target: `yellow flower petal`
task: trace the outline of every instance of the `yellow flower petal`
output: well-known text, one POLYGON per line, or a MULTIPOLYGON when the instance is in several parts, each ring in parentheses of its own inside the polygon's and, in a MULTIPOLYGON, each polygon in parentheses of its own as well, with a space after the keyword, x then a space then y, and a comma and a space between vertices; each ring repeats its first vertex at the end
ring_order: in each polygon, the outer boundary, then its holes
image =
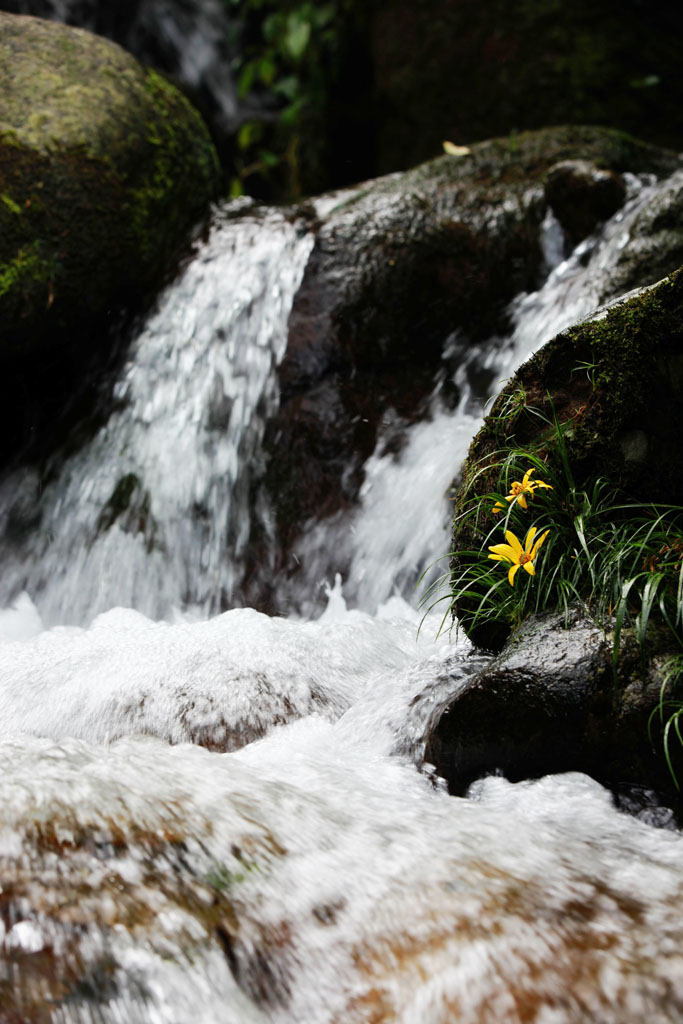
POLYGON ((530 553, 532 559, 534 559, 536 556, 540 547, 544 542, 550 531, 546 530, 539 538, 534 545, 530 553))
POLYGON ((523 567, 531 576, 535 575, 535 569, 533 561, 524 562, 523 567))
POLYGON ((537 531, 537 527, 533 526, 528 531, 525 538, 524 545, 524 553, 531 556, 531 550, 533 543, 534 538, 537 531))
POLYGON ((526 499, 523 493, 520 493, 518 497, 518 502, 520 506, 524 509, 527 509, 527 504, 526 499))
MULTIPOLYGON (((529 484, 530 479, 534 472, 535 472, 534 468, 530 468, 525 474, 523 478, 522 485, 523 489, 528 489, 530 485, 529 484)), ((536 482, 532 482, 531 487, 533 487, 536 482)))
POLYGON ((514 579, 515 575, 520 567, 519 562, 518 564, 512 565, 508 573, 508 580, 511 586, 514 586, 514 579))
POLYGON ((512 531, 505 531, 505 537, 507 542, 514 554, 515 560, 518 562, 523 552, 522 544, 512 531))
POLYGON ((503 544, 497 544, 499 545, 490 546, 489 550, 495 553, 488 557, 498 560, 504 560, 514 562, 517 560, 515 552, 509 545, 503 544))

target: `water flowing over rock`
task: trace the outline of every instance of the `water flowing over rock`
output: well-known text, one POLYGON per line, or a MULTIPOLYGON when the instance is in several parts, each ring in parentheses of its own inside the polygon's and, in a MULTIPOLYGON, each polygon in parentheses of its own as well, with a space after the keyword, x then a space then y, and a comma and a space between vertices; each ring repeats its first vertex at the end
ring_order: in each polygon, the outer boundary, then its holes
MULTIPOLYGON (((105 1021, 170 1021, 185 1013, 200 1021, 436 1021, 520 1021, 550 1005, 561 1022, 600 1019, 615 1024, 636 1024, 644 1014, 669 1024, 679 1016, 681 836, 655 830, 615 812, 605 791, 584 776, 562 776, 514 786, 501 779, 487 779, 467 801, 428 791, 420 777, 402 765, 375 761, 371 768, 345 753, 343 767, 317 757, 312 773, 310 736, 304 759, 289 750, 290 778, 279 779, 278 751, 270 750, 270 768, 256 746, 245 760, 137 738, 105 748, 64 740, 58 745, 28 738, 2 743, 3 875, 4 963, 22 985, 1 982, 6 1013, 81 1022, 94 1011, 105 1021), (344 801, 329 803, 335 788, 344 801)), ((330 750, 334 736, 324 732, 316 741, 330 750)))
POLYGON ((60 453, 42 478, 30 468, 5 479, 1 531, 8 543, 3 585, 41 594, 40 607, 46 621, 80 623, 118 603, 149 614, 161 618, 182 607, 213 614, 239 601, 250 533, 258 528, 258 507, 251 522, 251 500, 263 467, 262 442, 265 420, 278 404, 274 368, 285 350, 287 317, 312 240, 300 223, 291 224, 280 213, 255 212, 239 217, 219 214, 206 241, 173 287, 168 289, 131 348, 113 391, 114 412, 88 445, 64 456, 60 453), (32 563, 31 582, 23 581, 28 559, 32 563), (36 559, 37 545, 45 557, 36 559))
MULTIPOLYGON (((398 588, 412 588, 424 567, 448 549, 448 493, 489 394, 541 343, 613 295, 612 276, 625 248, 638 243, 634 223, 677 182, 679 158, 609 132, 586 129, 531 134, 512 150, 506 139, 483 144, 462 160, 446 156, 430 165, 283 211, 269 211, 245 200, 218 209, 208 237, 131 345, 101 407, 113 410, 106 424, 95 423, 39 465, 25 466, 0 482, 0 546, 3 562, 0 596, 9 603, 28 588, 46 622, 84 623, 116 604, 130 605, 157 618, 192 608, 208 615, 244 603, 266 611, 320 612, 326 601, 323 585, 343 573, 347 594, 372 611, 398 588), (563 234, 544 195, 545 172, 575 154, 613 164, 628 189, 624 207, 565 260, 563 234), (514 284, 531 290, 503 302, 514 284), (629 165, 650 170, 638 176, 624 169, 629 165), (674 172, 661 183, 653 174, 674 172)), ((646 258, 641 268, 645 281, 652 267, 646 258)))
MULTIPOLYGON (((378 340, 356 314, 353 336, 330 314, 331 336, 347 346, 340 357, 303 344, 305 304, 328 248, 367 216, 359 260, 341 261, 315 331, 331 310, 344 311, 342 274, 349 274, 350 296, 394 298, 391 269, 407 289, 419 239, 397 231, 396 209, 419 210, 412 192, 403 202, 399 181, 379 182, 377 194, 324 197, 303 209, 267 210, 245 201, 220 206, 207 236, 132 341, 113 384, 113 415, 87 440, 5 473, 0 482, 0 919, 0 1016, 49 1024, 173 1024, 190 1019, 201 1024, 389 1024, 519 1024, 534 1021, 674 1024, 681 1018, 683 838, 661 807, 624 815, 606 788, 578 770, 514 782, 499 776, 478 779, 458 798, 425 759, 436 713, 457 694, 465 701, 490 660, 464 637, 440 631, 440 611, 417 612, 414 582, 427 563, 448 549, 449 487, 483 414, 483 401, 532 351, 601 304, 640 213, 676 180, 678 158, 664 155, 665 168, 616 166, 625 187, 624 205, 565 258, 565 237, 544 193, 545 170, 560 160, 593 158, 566 145, 531 183, 511 152, 501 171, 499 199, 510 174, 519 201, 497 209, 465 207, 471 227, 511 217, 513 242, 530 217, 529 264, 495 273, 520 274, 528 291, 491 304, 485 330, 452 321, 447 301, 422 304, 411 296, 402 308, 422 316, 430 365, 409 401, 391 411, 395 391, 386 384, 362 455, 349 456, 359 498, 304 525, 292 550, 304 565, 295 579, 278 574, 278 526, 269 497, 266 434, 289 400, 281 386, 294 367, 307 387, 331 383, 334 359, 379 374, 395 328, 378 340), (262 576, 265 599, 292 610, 288 619, 238 607, 262 576)), ((434 191, 435 220, 451 217, 450 191, 469 195, 466 166, 444 160, 436 169, 446 183, 434 191)), ((418 365, 421 334, 396 333, 397 364, 418 365)), ((472 158, 481 174, 495 143, 472 158)), ((449 283, 437 283, 427 298, 448 294, 449 283)))
MULTIPOLYGON (((368 477, 368 458, 400 456, 402 427, 436 411, 434 388, 438 379, 438 404, 464 412, 487 399, 493 382, 517 364, 501 355, 494 374, 494 349, 505 350, 503 339, 516 331, 516 317, 529 317, 511 352, 532 351, 555 324, 563 327, 622 291, 625 251, 629 251, 629 280, 648 285, 662 264, 672 271, 681 264, 677 238, 662 243, 655 262, 651 211, 678 193, 680 157, 602 129, 552 129, 476 145, 460 159, 446 156, 404 174, 390 176, 315 202, 315 243, 289 318, 287 351, 278 371, 281 402, 266 434, 267 483, 276 520, 279 549, 275 565, 285 603, 271 606, 286 609, 306 559, 299 542, 303 531, 308 537, 315 521, 347 515, 368 477), (558 299, 546 322, 529 318, 530 310, 510 301, 514 294, 534 294, 550 268, 561 261, 569 240, 586 244, 555 282, 558 299), (635 171, 654 184, 643 172, 671 175, 668 186, 645 190, 634 207, 635 171), (609 252, 599 246, 596 229, 613 215, 609 252), (560 239, 555 213, 563 225, 565 242, 560 239), (566 179, 570 170, 573 183, 568 201, 566 179), (631 172, 628 190, 622 172, 631 172)), ((329 580, 336 570, 352 574, 347 562, 315 570, 329 580)), ((460 448, 452 457, 453 476, 461 463, 460 448)))

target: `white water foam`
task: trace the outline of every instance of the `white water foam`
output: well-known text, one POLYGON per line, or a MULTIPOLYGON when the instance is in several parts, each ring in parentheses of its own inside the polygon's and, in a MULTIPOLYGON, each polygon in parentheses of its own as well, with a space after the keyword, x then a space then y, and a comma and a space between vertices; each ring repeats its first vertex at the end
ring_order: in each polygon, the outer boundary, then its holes
MULTIPOLYGON (((3 877, 32 949, 50 945, 60 967, 70 959, 85 973, 105 961, 112 976, 110 991, 94 1011, 102 1021, 179 1022, 190 1004, 198 1020, 266 1020, 288 1024, 399 1020, 409 1024, 439 1024, 456 1019, 467 1024, 522 1024, 533 1006, 538 1021, 640 1024, 643 1018, 673 1024, 681 1013, 683 836, 651 828, 616 812, 606 791, 583 775, 566 775, 513 785, 495 777, 479 784, 469 801, 449 797, 401 761, 350 742, 349 731, 320 718, 307 718, 233 754, 215 755, 189 745, 170 747, 153 738, 127 738, 106 748, 75 740, 6 739, 0 743, 0 796, 3 808, 3 877)), ((59 1007, 59 1021, 90 1020, 88 996, 76 994, 59 1007)), ((4 951, 11 964, 19 951, 18 936, 4 951)))

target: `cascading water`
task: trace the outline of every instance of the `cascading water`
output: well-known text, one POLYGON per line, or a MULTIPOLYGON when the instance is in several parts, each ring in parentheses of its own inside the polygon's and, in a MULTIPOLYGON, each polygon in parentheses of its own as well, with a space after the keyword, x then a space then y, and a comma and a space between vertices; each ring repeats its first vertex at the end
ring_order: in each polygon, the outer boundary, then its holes
MULTIPOLYGON (((313 241, 307 231, 276 214, 217 217, 209 238, 138 337, 114 391, 120 407, 90 445, 70 460, 40 496, 41 524, 20 546, 11 539, 0 551, 3 567, 0 601, 20 588, 30 591, 46 623, 83 622, 116 605, 132 607, 156 618, 167 616, 175 609, 194 607, 206 615, 233 601, 241 578, 241 563, 249 531, 249 493, 254 476, 258 476, 263 425, 277 400, 274 370, 285 351, 287 316, 313 241)), ((17 499, 25 503, 35 480, 30 476, 9 478, 1 488, 0 532, 11 537, 17 499)))
MULTIPOLYGON (((564 260, 562 230, 550 212, 544 220, 541 239, 549 274, 539 291, 518 296, 511 309, 514 328, 507 338, 495 338, 473 349, 462 344, 457 334, 444 343, 444 374, 451 373, 461 398, 454 413, 443 404, 441 386, 435 386, 429 417, 405 432, 405 442, 398 455, 386 451, 385 438, 381 435, 375 452, 366 464, 358 510, 335 521, 313 524, 295 553, 304 569, 295 602, 306 609, 313 593, 340 572, 345 576, 345 594, 353 604, 373 611, 397 591, 415 603, 420 594, 413 589, 422 572, 449 549, 449 490, 481 421, 485 405, 496 395, 502 384, 542 344, 615 297, 613 278, 634 222, 663 187, 652 178, 640 179, 626 174, 629 197, 623 208, 595 235, 585 240, 564 260)), ((446 571, 447 562, 441 560, 425 582, 446 571)), ((681 187, 683 174, 677 172, 670 180, 669 188, 681 187)), ((396 423, 391 423, 392 436, 396 433, 396 423)))
MULTIPOLYGON (((288 312, 313 240, 303 225, 247 209, 238 218, 220 214, 208 242, 166 295, 136 342, 117 388, 121 407, 91 445, 68 460, 41 496, 39 524, 20 515, 31 478, 8 477, 2 484, 2 586, 6 603, 23 588, 28 592, 0 616, 0 861, 0 1020, 182 1024, 194 1022, 481 1024, 534 1021, 551 1024, 674 1022, 683 1016, 683 836, 617 812, 608 793, 585 775, 571 774, 513 785, 495 776, 475 784, 468 800, 450 797, 438 780, 416 770, 428 707, 480 668, 485 659, 456 637, 435 639, 438 616, 422 625, 407 600, 417 574, 447 546, 448 504, 442 497, 481 413, 472 357, 459 357, 460 407, 449 414, 435 389, 431 419, 410 429, 399 457, 378 452, 369 460, 359 510, 348 520, 311 528, 306 579, 311 587, 336 570, 329 548, 349 571, 318 620, 276 619, 242 608, 206 618, 239 582, 251 479, 258 475, 263 422, 277 400, 274 369, 283 351, 288 312)), ((633 196, 620 216, 553 271, 539 292, 516 300, 516 331, 478 354, 495 381, 507 375, 530 350, 606 298, 606 275, 648 191, 633 184, 633 196)), ((553 224, 547 222, 548 252, 558 252, 553 224)), ((454 337, 444 352, 448 368, 458 345, 454 337)))

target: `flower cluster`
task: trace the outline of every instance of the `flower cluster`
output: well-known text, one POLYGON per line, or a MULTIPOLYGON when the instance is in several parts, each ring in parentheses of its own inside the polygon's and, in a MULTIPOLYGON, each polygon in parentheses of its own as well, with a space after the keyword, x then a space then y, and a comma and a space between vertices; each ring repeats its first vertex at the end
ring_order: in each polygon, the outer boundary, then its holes
MULTIPOLYGON (((522 566, 529 575, 535 575, 534 562, 541 546, 548 535, 548 529, 536 540, 537 527, 532 527, 527 531, 523 544, 512 531, 505 531, 505 537, 507 542, 489 546, 488 550, 492 552, 488 557, 493 560, 500 561, 509 566, 508 581, 513 587, 516 573, 522 566)), ((535 471, 532 467, 524 475, 522 481, 515 481, 511 484, 510 493, 506 496, 505 501, 519 504, 523 509, 527 509, 527 498, 533 498, 537 489, 554 489, 542 480, 531 480, 535 471)), ((506 507, 498 501, 492 510, 495 515, 506 507)))
POLYGON ((535 537, 538 528, 531 527, 527 533, 523 545, 517 537, 510 531, 506 531, 505 535, 507 544, 499 544, 488 547, 490 551, 495 552, 487 557, 493 560, 502 561, 510 565, 508 573, 508 580, 510 585, 514 585, 514 577, 521 566, 531 575, 535 574, 534 561, 542 544, 550 531, 546 530, 536 541, 535 537))
MULTIPOLYGON (((531 478, 535 471, 532 467, 525 473, 522 481, 513 481, 510 488, 510 492, 505 499, 508 502, 517 502, 523 509, 527 509, 527 496, 533 498, 535 489, 553 489, 552 486, 541 480, 532 480, 531 478)), ((505 508, 505 507, 500 501, 493 506, 492 513, 497 514, 505 508)))

